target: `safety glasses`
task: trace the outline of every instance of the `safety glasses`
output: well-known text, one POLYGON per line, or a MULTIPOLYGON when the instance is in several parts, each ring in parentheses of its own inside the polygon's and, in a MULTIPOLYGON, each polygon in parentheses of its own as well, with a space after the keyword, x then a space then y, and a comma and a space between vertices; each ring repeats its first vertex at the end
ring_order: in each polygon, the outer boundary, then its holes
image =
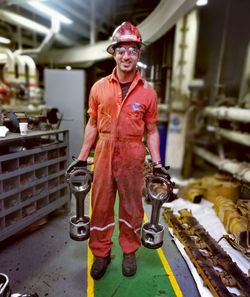
POLYGON ((119 55, 124 55, 126 51, 128 55, 131 56, 135 56, 137 55, 139 51, 138 48, 134 47, 127 47, 129 48, 123 47, 116 47, 115 49, 115 53, 119 55))

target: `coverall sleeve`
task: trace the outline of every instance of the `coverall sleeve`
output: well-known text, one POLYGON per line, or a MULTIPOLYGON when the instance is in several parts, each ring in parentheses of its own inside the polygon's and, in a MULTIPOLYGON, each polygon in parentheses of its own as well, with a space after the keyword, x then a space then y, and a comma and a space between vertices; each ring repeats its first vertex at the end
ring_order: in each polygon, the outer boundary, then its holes
POLYGON ((157 114, 157 95, 155 91, 151 88, 150 87, 150 92, 148 98, 148 103, 146 112, 144 116, 144 120, 145 124, 156 124, 157 122, 158 117, 157 114))
POLYGON ((97 86, 98 85, 94 84, 91 89, 89 97, 89 106, 88 111, 87 111, 90 117, 96 122, 97 120, 98 105, 98 101, 97 86))

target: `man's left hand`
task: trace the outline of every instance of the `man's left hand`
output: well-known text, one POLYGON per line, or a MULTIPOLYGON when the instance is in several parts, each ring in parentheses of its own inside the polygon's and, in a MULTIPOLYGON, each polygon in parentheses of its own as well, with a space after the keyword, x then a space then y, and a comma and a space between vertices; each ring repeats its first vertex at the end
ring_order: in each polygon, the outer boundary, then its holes
POLYGON ((171 179, 170 174, 169 176, 168 169, 171 167, 167 166, 162 166, 158 167, 153 167, 153 175, 160 175, 165 177, 169 180, 171 179))
MULTIPOLYGON (((160 166, 158 167, 153 167, 153 175, 157 176, 161 176, 165 178, 171 183, 174 188, 175 186, 175 184, 172 180, 171 182, 171 177, 168 172, 169 166, 160 166)), ((176 194, 172 191, 169 198, 168 202, 172 202, 172 201, 177 199, 178 198, 176 194)))

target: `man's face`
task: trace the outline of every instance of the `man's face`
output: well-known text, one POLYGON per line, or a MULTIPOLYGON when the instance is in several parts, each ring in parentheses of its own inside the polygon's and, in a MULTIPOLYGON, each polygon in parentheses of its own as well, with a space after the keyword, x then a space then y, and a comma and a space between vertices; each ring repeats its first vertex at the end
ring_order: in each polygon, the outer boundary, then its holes
POLYGON ((135 69, 140 56, 140 51, 136 43, 132 42, 128 42, 126 43, 120 43, 116 48, 114 54, 114 58, 116 62, 118 69, 123 72, 127 73, 131 72, 135 69))

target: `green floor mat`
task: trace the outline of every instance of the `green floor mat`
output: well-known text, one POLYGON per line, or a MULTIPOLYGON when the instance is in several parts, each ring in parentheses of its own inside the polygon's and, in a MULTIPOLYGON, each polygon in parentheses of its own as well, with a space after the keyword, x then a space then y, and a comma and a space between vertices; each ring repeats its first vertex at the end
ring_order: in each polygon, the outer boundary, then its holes
POLYGON ((102 279, 94 282, 94 297, 161 297, 165 296, 172 297, 177 296, 175 293, 161 260, 158 254, 157 250, 148 249, 142 246, 136 253, 137 259, 137 274, 131 277, 124 277, 122 274, 122 259, 123 257, 121 249, 118 242, 118 224, 116 221, 116 226, 113 238, 114 243, 111 254, 112 260, 105 274, 102 279))

